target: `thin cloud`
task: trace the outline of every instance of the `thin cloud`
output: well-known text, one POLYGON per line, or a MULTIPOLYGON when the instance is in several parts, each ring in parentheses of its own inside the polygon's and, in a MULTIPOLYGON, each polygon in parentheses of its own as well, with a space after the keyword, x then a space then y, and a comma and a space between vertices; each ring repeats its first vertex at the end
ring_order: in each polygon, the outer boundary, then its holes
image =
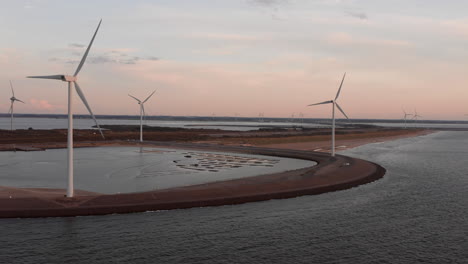
POLYGON ((188 36, 191 38, 211 39, 215 40, 232 41, 252 41, 260 39, 264 37, 260 36, 256 35, 257 36, 245 34, 236 34, 216 33, 192 33, 188 36))
POLYGON ((326 37, 326 41, 331 44, 336 45, 351 45, 370 46, 393 47, 401 48, 405 48, 413 46, 413 43, 404 40, 382 39, 377 39, 362 37, 354 37, 348 33, 342 32, 336 32, 330 34, 326 37))
POLYGON ((253 4, 258 5, 270 7, 273 6, 280 4, 285 1, 277 0, 250 0, 249 2, 253 4))
POLYGON ((76 43, 71 43, 70 42, 69 47, 79 48, 83 48, 87 45, 76 43))
MULTIPOLYGON (((129 48, 115 48, 113 49, 108 49, 93 51, 87 59, 87 63, 94 64, 136 64, 140 61, 157 61, 161 58, 154 56, 143 56, 135 55, 136 50, 129 48)), ((65 51, 68 55, 60 56, 54 56, 48 60, 51 61, 61 63, 59 62, 70 64, 78 64, 82 57, 84 52, 83 49, 85 46, 80 44, 74 43, 69 44, 70 49, 61 50, 61 52, 65 51)))
MULTIPOLYGON (((124 56, 124 58, 119 57, 122 55, 117 56, 117 57, 110 54, 100 54, 102 55, 91 56, 87 59, 87 63, 94 64, 136 64, 141 61, 156 61, 160 60, 159 58, 152 56, 145 57, 133 56, 124 56)), ((70 59, 66 60, 65 61, 64 59, 65 63, 71 64, 75 64, 79 63, 79 60, 75 60, 70 59)), ((60 59, 54 58, 54 61, 58 61, 60 59)))
POLYGON ((259 7, 267 10, 267 11, 270 15, 272 19, 277 20, 284 20, 284 19, 280 14, 280 7, 283 6, 289 2, 288 0, 248 0, 248 4, 249 3, 253 6, 259 7))
POLYGON ((35 109, 37 110, 41 110, 52 111, 61 108, 61 106, 51 104, 46 100, 44 100, 33 98, 29 100, 30 105, 35 109))
POLYGON ((349 16, 359 19, 363 20, 367 20, 368 19, 368 15, 367 14, 363 12, 348 11, 345 13, 349 16))

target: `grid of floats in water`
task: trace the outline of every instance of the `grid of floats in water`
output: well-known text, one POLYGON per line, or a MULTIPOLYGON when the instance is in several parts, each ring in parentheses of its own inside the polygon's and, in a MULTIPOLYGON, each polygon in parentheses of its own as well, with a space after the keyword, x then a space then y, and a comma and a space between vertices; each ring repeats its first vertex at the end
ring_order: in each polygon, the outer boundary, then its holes
POLYGON ((250 157, 240 156, 225 154, 204 153, 194 152, 184 152, 183 157, 187 159, 179 160, 172 161, 177 164, 176 166, 183 169, 200 171, 217 172, 222 170, 226 170, 245 167, 253 166, 268 167, 272 167, 281 160, 275 159, 258 158, 250 157))

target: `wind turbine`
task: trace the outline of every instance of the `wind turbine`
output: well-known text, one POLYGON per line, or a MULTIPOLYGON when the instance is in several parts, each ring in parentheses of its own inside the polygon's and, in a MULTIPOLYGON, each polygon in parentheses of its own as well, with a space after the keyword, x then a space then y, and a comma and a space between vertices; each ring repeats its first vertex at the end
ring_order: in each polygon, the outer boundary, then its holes
POLYGON ((410 114, 408 114, 403 108, 402 111, 404 112, 404 116, 405 130, 407 127, 407 117, 412 115, 410 114))
POLYGON ((156 90, 154 90, 146 99, 142 101, 139 99, 129 94, 129 96, 133 98, 137 101, 140 106, 140 142, 143 142, 143 126, 142 122, 143 120, 143 116, 145 116, 144 103, 154 94, 156 90))
POLYGON ((295 119, 295 113, 293 112, 291 116, 290 122, 293 123, 294 123, 295 119))
POLYGON ((20 101, 18 102, 24 103, 23 101, 15 97, 14 91, 11 80, 10 81, 10 85, 12 93, 12 97, 10 98, 11 104, 10 108, 8 113, 11 113, 11 131, 13 131, 13 127, 14 113, 14 102, 16 101, 20 101))
POLYGON ((104 138, 102 131, 87 101, 83 92, 77 82, 78 77, 77 77, 85 62, 88 54, 98 31, 102 21, 101 19, 91 40, 76 70, 74 75, 59 75, 37 76, 29 76, 26 78, 34 78, 45 79, 60 80, 68 83, 68 138, 67 142, 68 162, 68 176, 67 197, 74 197, 73 174, 73 108, 73 87, 74 85, 77 93, 88 110, 94 121, 102 137, 104 138))
POLYGON ((312 106, 326 104, 332 104, 332 141, 331 154, 333 158, 335 155, 335 105, 341 113, 348 119, 350 119, 348 117, 343 110, 339 105, 337 102, 337 100, 340 94, 341 90, 346 74, 345 72, 342 79, 342 80, 337 93, 335 99, 318 103, 309 105, 307 106, 312 106))
POLYGON ((301 124, 303 124, 304 115, 301 111, 299 114, 299 116, 301 119, 301 124))
POLYGON ((414 112, 416 113, 413 115, 413 119, 416 121, 417 121, 419 117, 423 117, 419 115, 418 114, 416 110, 414 112))

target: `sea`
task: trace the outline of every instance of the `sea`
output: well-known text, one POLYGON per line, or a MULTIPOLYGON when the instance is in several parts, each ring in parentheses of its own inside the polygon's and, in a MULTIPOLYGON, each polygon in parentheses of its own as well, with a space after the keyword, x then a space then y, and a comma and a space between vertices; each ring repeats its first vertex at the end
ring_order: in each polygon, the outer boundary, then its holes
POLYGON ((346 190, 317 195, 228 206, 210 207, 116 215, 59 218, 19 219, 0 219, 0 263, 266 263, 468 263, 468 132, 455 132, 445 131, 422 136, 366 145, 340 152, 340 154, 361 158, 378 163, 388 170, 384 178, 369 184, 346 190))

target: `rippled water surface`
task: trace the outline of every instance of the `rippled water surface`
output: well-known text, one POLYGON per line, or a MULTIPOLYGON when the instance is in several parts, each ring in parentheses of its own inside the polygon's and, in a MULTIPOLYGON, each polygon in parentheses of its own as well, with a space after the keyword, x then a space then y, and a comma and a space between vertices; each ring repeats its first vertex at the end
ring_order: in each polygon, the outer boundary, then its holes
POLYGON ((468 132, 440 132, 430 135, 384 143, 367 145, 341 153, 367 159, 382 164, 388 171, 384 178, 376 182, 348 190, 319 195, 230 206, 90 217, 34 219, 0 219, 0 262, 9 263, 255 263, 467 263, 468 197, 468 132))

